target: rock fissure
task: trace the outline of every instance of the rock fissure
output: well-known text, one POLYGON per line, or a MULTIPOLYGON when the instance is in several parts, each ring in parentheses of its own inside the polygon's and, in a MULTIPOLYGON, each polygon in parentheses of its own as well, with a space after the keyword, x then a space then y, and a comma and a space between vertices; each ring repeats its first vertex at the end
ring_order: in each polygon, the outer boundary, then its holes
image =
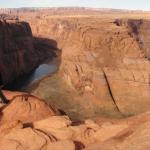
POLYGON ((108 78, 105 72, 106 71, 103 71, 105 80, 106 80, 107 85, 109 92, 114 104, 115 104, 117 111, 121 113, 120 108, 119 110, 119 106, 118 106, 112 91, 108 78))

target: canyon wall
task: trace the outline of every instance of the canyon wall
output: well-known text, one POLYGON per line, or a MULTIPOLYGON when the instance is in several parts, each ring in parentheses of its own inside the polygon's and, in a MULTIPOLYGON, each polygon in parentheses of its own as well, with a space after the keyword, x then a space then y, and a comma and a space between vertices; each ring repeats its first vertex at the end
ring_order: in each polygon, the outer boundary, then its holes
MULTIPOLYGON (((120 116, 125 116, 134 115, 149 110, 150 103, 149 98, 150 97, 149 90, 149 68, 150 64, 147 58, 149 46, 147 41, 149 41, 147 29, 149 21, 142 20, 142 27, 140 24, 138 19, 126 19, 128 23, 123 23, 127 25, 121 25, 116 23, 116 19, 110 18, 101 18, 82 16, 67 17, 67 16, 60 17, 42 16, 44 17, 31 19, 32 18, 25 18, 30 24, 34 35, 38 37, 44 37, 56 40, 60 49, 62 49, 61 64, 59 70, 59 75, 73 91, 70 95, 72 103, 74 99, 80 103, 82 109, 79 111, 87 110, 87 115, 84 111, 84 115, 90 116, 94 116, 98 114, 120 116), (143 40, 142 45, 140 41, 143 40), (140 36, 141 40, 139 40, 140 36), (71 94, 76 93, 78 94, 71 94)), ((34 94, 45 98, 39 91, 43 89, 43 83, 37 89, 33 91, 34 94)))
POLYGON ((82 17, 64 18, 55 17, 50 18, 44 17, 43 19, 39 18, 26 19, 30 24, 35 37, 33 38, 29 24, 24 22, 12 21, 0 21, 0 78, 3 83, 7 82, 22 74, 29 72, 43 60, 51 56, 56 56, 53 50, 57 50, 57 45, 62 51, 59 60, 60 65, 57 73, 49 75, 34 83, 30 92, 33 94, 45 99, 50 102, 49 106, 44 100, 23 92, 18 92, 2 91, 9 101, 8 105, 0 104, 0 141, 1 149, 6 150, 26 149, 33 150, 37 149, 54 150, 54 149, 61 150, 65 149, 72 150, 108 150, 112 149, 119 150, 124 150, 128 149, 135 150, 149 150, 150 146, 149 142, 150 138, 150 100, 150 89, 149 82, 150 84, 149 40, 149 26, 150 22, 146 20, 111 19, 82 17), (143 112, 147 112, 142 114, 122 119, 106 118, 101 116, 118 117, 125 117, 138 114, 143 112))
POLYGON ((124 26, 128 28, 132 37, 134 37, 138 42, 141 47, 145 52, 146 56, 145 54, 146 58, 149 58, 150 56, 150 44, 149 40, 150 40, 149 36, 150 32, 150 29, 149 24, 150 26, 150 22, 149 20, 137 19, 118 19, 115 21, 116 25, 120 26, 124 26))
POLYGON ((48 56, 48 54, 52 53, 51 51, 47 52, 43 48, 39 48, 40 43, 36 41, 38 40, 34 38, 33 38, 31 29, 28 23, 24 22, 20 22, 17 20, 11 19, 13 20, 7 18, 7 20, 3 19, 0 22, 0 83, 3 84, 10 82, 16 78, 20 76, 28 73, 40 64, 40 62, 48 56))

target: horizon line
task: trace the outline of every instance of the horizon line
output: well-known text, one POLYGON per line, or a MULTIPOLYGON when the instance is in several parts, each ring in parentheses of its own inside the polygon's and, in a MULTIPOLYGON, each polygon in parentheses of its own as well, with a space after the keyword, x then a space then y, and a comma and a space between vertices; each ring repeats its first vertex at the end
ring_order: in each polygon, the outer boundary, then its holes
POLYGON ((38 6, 37 7, 31 6, 32 7, 28 6, 30 7, 27 6, 25 7, 0 7, 0 9, 21 9, 25 8, 30 9, 30 8, 33 9, 38 9, 43 8, 44 9, 59 8, 78 8, 93 9, 106 9, 111 10, 112 9, 116 10, 120 10, 124 11, 122 10, 127 11, 137 11, 150 12, 150 10, 138 9, 132 9, 128 8, 130 9, 124 8, 120 8, 106 7, 107 8, 103 7, 91 7, 93 6, 89 7, 75 6, 61 6, 55 7, 51 6, 47 7, 46 6, 42 7, 38 6))

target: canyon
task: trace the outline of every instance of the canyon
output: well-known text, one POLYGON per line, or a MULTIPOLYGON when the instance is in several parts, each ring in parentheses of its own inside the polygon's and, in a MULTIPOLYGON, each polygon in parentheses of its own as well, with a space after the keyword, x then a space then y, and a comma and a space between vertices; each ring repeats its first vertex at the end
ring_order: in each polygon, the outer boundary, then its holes
POLYGON ((0 17, 1 18, 0 23, 0 34, 1 32, 0 42, 0 83, 4 85, 12 81, 18 77, 22 75, 26 74, 30 72, 34 69, 43 61, 48 58, 51 58, 56 55, 56 48, 49 46, 49 41, 45 43, 46 39, 42 39, 33 37, 31 29, 28 23, 23 21, 21 22, 17 21, 15 17, 7 15, 2 14, 0 17), (45 47, 42 47, 44 43, 45 47))
POLYGON ((115 14, 111 17, 106 15, 88 16, 79 15, 67 16, 64 12, 64 15, 60 17, 57 15, 48 15, 50 12, 46 12, 39 17, 39 13, 28 18, 24 13, 20 19, 25 20, 30 24, 34 36, 39 37, 44 37, 54 39, 57 43, 58 48, 62 51, 59 71, 53 77, 47 77, 40 82, 34 85, 29 88, 29 92, 48 101, 52 98, 52 103, 63 110, 65 110, 72 119, 81 119, 98 116, 125 117, 135 115, 149 110, 150 103, 149 98, 149 47, 150 49, 149 40, 149 19, 136 19, 134 15, 129 18, 125 15, 120 15, 120 19, 117 19, 115 14), (52 80, 58 80, 55 82, 52 80))
POLYGON ((150 147, 149 143, 150 103, 150 46, 149 42, 150 26, 150 12, 111 10, 91 10, 82 8, 78 9, 73 8, 63 9, 35 9, 4 10, 15 16, 10 18, 6 15, 1 19, 0 26, 1 37, 0 44, 0 76, 1 84, 14 84, 19 78, 30 73, 43 64, 52 64, 57 68, 51 73, 46 74, 37 80, 27 85, 22 92, 13 92, 7 91, 7 85, 3 92, 9 101, 9 104, 0 106, 1 115, 0 124, 0 131, 1 135, 0 145, 2 150, 17 149, 21 150, 26 149, 36 150, 41 149, 46 150, 62 150, 68 148, 68 150, 79 150, 83 149, 92 150, 108 150, 112 149, 123 150, 148 150, 150 147), (16 13, 19 17, 15 17, 16 13))

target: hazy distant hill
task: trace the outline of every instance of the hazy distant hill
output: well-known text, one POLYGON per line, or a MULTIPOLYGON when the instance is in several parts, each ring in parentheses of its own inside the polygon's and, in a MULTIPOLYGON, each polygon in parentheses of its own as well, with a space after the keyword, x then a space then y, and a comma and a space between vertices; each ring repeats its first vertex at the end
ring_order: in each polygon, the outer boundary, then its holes
POLYGON ((108 13, 106 14, 113 13, 148 13, 148 12, 140 10, 128 10, 118 9, 102 8, 94 8, 78 7, 55 7, 49 8, 43 7, 45 8, 41 7, 34 7, 26 8, 28 7, 24 7, 22 8, 2 8, 0 9, 0 13, 5 13, 9 14, 13 13, 17 13, 34 12, 47 12, 51 15, 60 15, 64 14, 75 15, 80 15, 84 14, 95 15, 103 13, 108 13))

